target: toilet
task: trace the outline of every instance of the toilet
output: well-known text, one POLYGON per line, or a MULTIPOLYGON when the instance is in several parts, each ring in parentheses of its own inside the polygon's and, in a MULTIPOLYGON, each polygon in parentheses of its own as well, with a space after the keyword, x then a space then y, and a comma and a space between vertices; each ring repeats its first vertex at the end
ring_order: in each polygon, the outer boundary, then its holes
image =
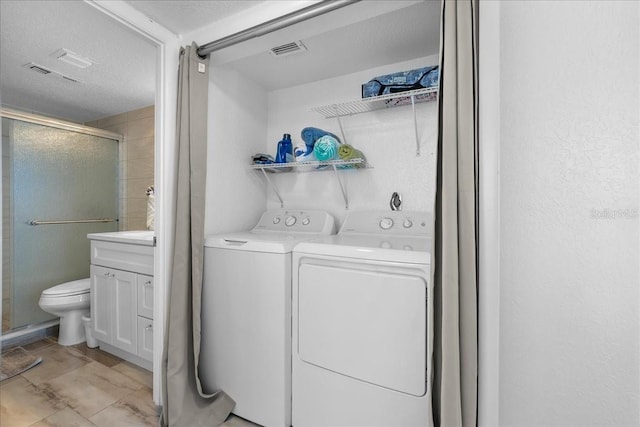
POLYGON ((60 317, 58 344, 65 346, 75 345, 84 342, 86 338, 82 317, 90 315, 90 279, 86 278, 60 284, 47 289, 42 292, 40 297, 39 304, 40 308, 44 311, 54 315, 60 317))

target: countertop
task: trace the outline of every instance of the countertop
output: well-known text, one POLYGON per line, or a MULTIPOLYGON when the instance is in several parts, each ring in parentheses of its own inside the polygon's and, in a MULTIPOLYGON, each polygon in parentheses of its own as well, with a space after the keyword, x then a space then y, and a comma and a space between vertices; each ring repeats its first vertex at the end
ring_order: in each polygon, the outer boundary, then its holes
POLYGON ((139 245, 150 246, 155 246, 156 240, 154 231, 141 230, 139 231, 124 231, 118 232, 96 233, 88 234, 87 238, 91 240, 97 240, 139 245))

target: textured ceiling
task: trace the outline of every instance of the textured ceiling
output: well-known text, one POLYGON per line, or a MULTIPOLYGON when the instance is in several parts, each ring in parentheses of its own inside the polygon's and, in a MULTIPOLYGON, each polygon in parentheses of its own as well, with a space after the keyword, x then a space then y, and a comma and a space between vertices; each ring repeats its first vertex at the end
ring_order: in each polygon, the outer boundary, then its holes
MULTIPOLYGON (((82 123, 154 104, 155 78, 155 47, 142 37, 82 1, 24 1, 0 0, 0 101, 6 106, 82 123), (63 47, 91 60, 95 63, 86 69, 77 68, 56 59, 51 55, 63 47), (42 75, 24 68, 30 61, 78 81, 74 83, 52 74, 42 75)), ((306 83, 381 65, 438 53, 440 1, 376 1, 360 2, 313 19, 212 54, 212 63, 226 64, 269 90, 306 83), (272 47, 300 39, 309 50, 301 54, 276 58, 267 52, 272 47)), ((128 0, 129 4, 159 24, 178 34, 184 34, 223 19, 243 13, 266 1, 174 1, 128 0)))
POLYGON ((264 1, 235 0, 227 1, 177 1, 163 0, 159 1, 147 0, 128 0, 129 4, 156 22, 159 23, 176 34, 183 34, 193 30, 236 14, 264 2, 264 1))
MULTIPOLYGON (((340 21, 340 16, 350 16, 344 22, 357 21, 344 25, 337 25, 328 31, 305 31, 311 24, 307 21, 272 34, 244 43, 234 49, 255 50, 255 54, 226 62, 231 67, 268 90, 273 90, 295 86, 351 73, 365 69, 426 56, 439 54, 439 36, 440 4, 437 0, 417 3, 364 19, 365 9, 372 9, 371 5, 361 2, 313 19, 317 28, 329 27, 330 22, 340 21), (269 53, 269 48, 298 40, 309 50, 292 56, 275 57, 269 53)), ((400 1, 393 1, 393 5, 401 5, 400 1)), ((216 55, 215 51, 211 56, 215 63, 216 55)))
MULTIPOLYGON (((215 65, 226 64, 267 90, 274 90, 320 80, 386 64, 437 54, 439 49, 440 0, 411 1, 387 0, 364 0, 292 26, 213 53, 210 58, 215 65), (270 48, 300 40, 308 50, 300 54, 282 57, 275 57, 269 53, 270 48)), ((177 32, 186 33, 215 21, 245 13, 252 13, 250 9, 265 1, 148 1, 128 0, 130 4, 160 24, 177 32)), ((279 3, 277 0, 265 3, 279 3)))
POLYGON ((81 123, 154 104, 155 80, 155 47, 138 35, 84 2, 80 1, 15 1, 1 0, 0 5, 0 26, 1 30, 0 49, 0 101, 6 106, 81 123), (83 70, 56 59, 52 54, 61 48, 65 48, 91 60, 94 64, 83 70), (78 81, 74 83, 55 74, 43 75, 23 67, 30 61, 78 81))

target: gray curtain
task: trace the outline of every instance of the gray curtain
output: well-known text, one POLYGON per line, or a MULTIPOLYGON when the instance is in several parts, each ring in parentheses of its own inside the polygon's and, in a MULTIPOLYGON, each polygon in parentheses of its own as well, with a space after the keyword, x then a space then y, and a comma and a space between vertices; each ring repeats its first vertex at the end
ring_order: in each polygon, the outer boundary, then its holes
POLYGON ((477 422, 477 184, 477 49, 477 3, 473 0, 443 0, 442 4, 438 147, 436 192, 434 326, 434 366, 433 399, 434 422, 436 426, 475 426, 477 422))
POLYGON ((209 395, 203 393, 198 374, 201 324, 200 320, 203 265, 207 127, 208 78, 209 60, 201 58, 196 53, 197 46, 193 44, 181 49, 178 80, 177 131, 177 180, 176 184, 174 249, 167 315, 167 330, 165 338, 162 369, 163 379, 163 410, 160 422, 162 426, 196 427, 201 426, 218 426, 227 418, 235 403, 222 391, 209 395))

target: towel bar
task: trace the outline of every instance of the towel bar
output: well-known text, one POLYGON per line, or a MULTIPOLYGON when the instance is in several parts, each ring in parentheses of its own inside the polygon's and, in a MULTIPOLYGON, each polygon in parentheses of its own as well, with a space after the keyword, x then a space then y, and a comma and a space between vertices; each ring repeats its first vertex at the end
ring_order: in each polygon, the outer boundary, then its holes
POLYGON ((117 222, 119 219, 107 218, 102 218, 100 219, 92 219, 70 220, 50 220, 46 221, 40 220, 33 220, 27 221, 27 224, 33 226, 41 225, 60 224, 85 223, 96 223, 117 222))

